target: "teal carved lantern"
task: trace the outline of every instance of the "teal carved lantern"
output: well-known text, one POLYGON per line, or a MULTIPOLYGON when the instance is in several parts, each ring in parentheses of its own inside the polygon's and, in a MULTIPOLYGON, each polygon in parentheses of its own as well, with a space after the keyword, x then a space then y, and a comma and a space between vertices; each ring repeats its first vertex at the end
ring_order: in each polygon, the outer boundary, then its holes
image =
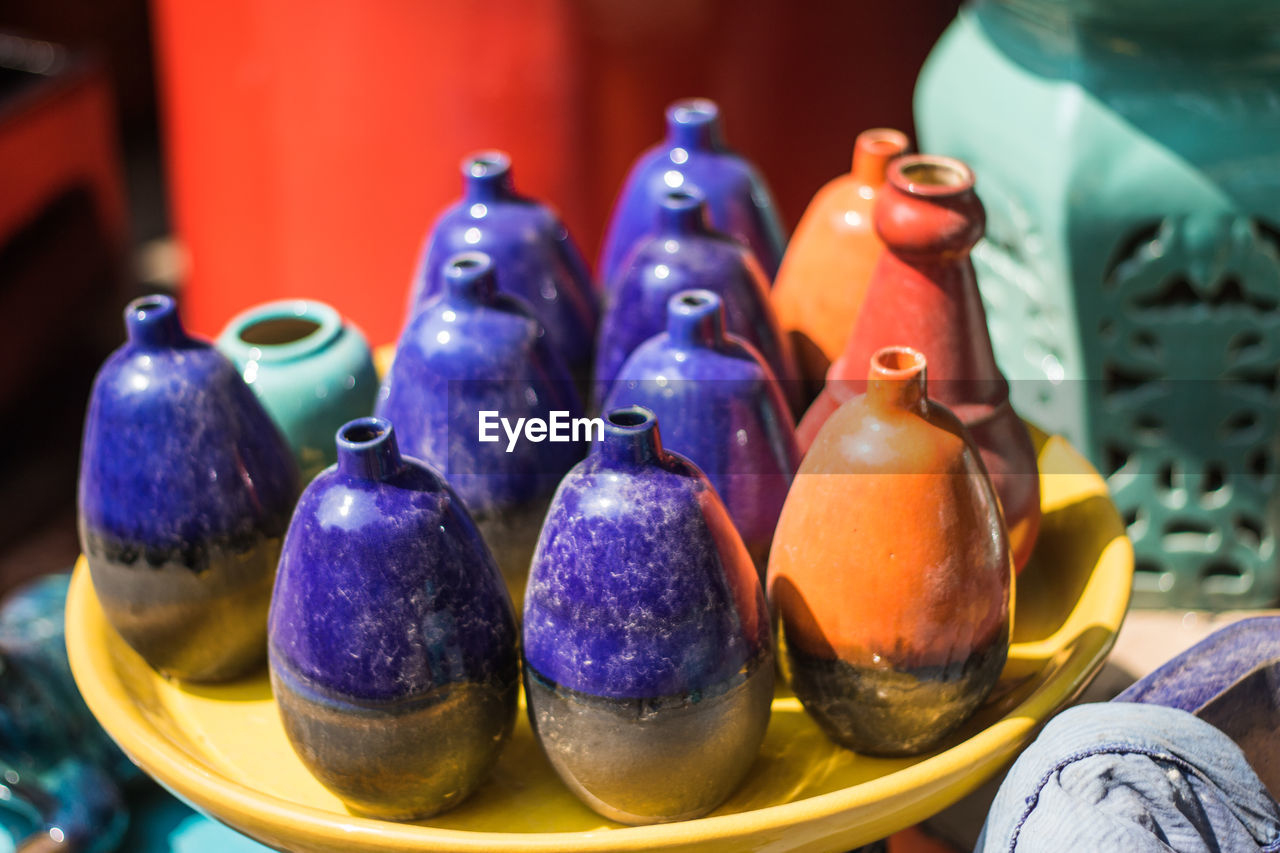
POLYGON ((998 360, 1012 382, 1014 403, 1023 415, 1069 435, 1105 473, 1136 548, 1135 605, 1228 608, 1270 605, 1280 592, 1276 551, 1277 422, 1280 415, 1280 73, 1280 5, 1258 0, 978 0, 965 8, 932 52, 917 86, 915 105, 921 150, 963 158, 973 167, 988 215, 986 240, 973 252, 998 360))

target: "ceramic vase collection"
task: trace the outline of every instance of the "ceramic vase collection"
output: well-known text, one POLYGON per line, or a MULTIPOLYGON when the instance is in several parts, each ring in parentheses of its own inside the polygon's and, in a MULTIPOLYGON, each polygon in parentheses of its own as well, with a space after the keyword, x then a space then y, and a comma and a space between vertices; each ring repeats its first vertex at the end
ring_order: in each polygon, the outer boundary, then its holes
POLYGON ((863 388, 863 366, 884 346, 907 345, 920 350, 929 361, 934 398, 953 410, 970 431, 998 493, 1010 535, 1016 565, 1021 570, 1029 559, 1040 523, 1039 473, 1030 435, 1010 404, 1008 384, 995 362, 969 252, 983 233, 985 212, 975 192, 973 174, 960 160, 924 155, 906 155, 893 160, 874 214, 876 228, 887 249, 878 261, 855 327, 842 356, 830 368, 825 388, 801 422, 798 433, 802 447, 808 448, 832 411, 863 388))
POLYGON ((632 166, 614 206, 611 220, 606 233, 597 272, 604 287, 609 291, 636 243, 651 232, 653 219, 666 193, 675 188, 700 193, 707 201, 712 226, 752 249, 770 283, 776 273, 785 248, 785 236, 766 183, 755 167, 727 147, 724 141, 719 108, 712 100, 696 98, 673 102, 666 111, 667 135, 665 140, 642 154, 632 166))
POLYGON ((337 461, 304 490, 285 540, 270 613, 269 647, 272 687, 290 742, 312 773, 356 812, 388 819, 421 818, 458 804, 486 778, 512 728, 519 686, 515 616, 498 567, 458 495, 432 468, 400 454, 393 425, 377 417, 352 420, 337 433, 337 461))
POLYGON ((548 504, 562 476, 583 456, 585 439, 565 442, 514 440, 498 425, 498 415, 511 424, 539 418, 547 423, 558 410, 570 421, 583 414, 572 380, 527 306, 516 297, 500 292, 502 270, 484 253, 468 252, 446 260, 440 275, 444 290, 421 308, 401 336, 392 365, 379 394, 376 413, 394 423, 407 453, 436 467, 459 493, 497 559, 518 609, 523 598, 525 578, 548 504), (491 412, 490 441, 481 440, 482 412, 491 412))
POLYGON ((770 598, 780 615, 792 688, 830 738, 857 751, 883 755, 915 754, 933 747, 973 712, 995 685, 1007 657, 1012 619, 1013 563, 998 500, 977 448, 957 416, 927 395, 925 356, 911 348, 880 349, 871 357, 866 392, 843 403, 821 428, 800 468, 778 524, 768 575, 770 598))
POLYGON ((78 493, 80 539, 96 592, 108 621, 149 664, 166 675, 196 681, 217 681, 239 677, 260 663, 265 655, 266 618, 280 547, 298 491, 298 474, 290 452, 279 431, 229 360, 206 342, 194 339, 183 330, 172 298, 152 295, 132 302, 124 313, 129 340, 106 361, 94 381, 85 424, 78 493))
POLYGON ((584 388, 591 373, 592 353, 598 318, 595 288, 585 261, 564 224, 549 207, 519 194, 513 186, 510 158, 501 151, 487 151, 471 155, 462 162, 464 186, 462 198, 442 214, 429 231, 415 278, 408 322, 446 287, 440 275, 450 257, 465 251, 480 251, 490 256, 498 270, 500 290, 522 299, 540 322, 553 349, 584 388))
POLYGON ((873 271, 884 249, 873 223, 873 209, 891 159, 905 153, 909 144, 906 135, 894 129, 878 128, 861 132, 855 141, 851 171, 832 180, 818 191, 804 212, 788 244, 771 293, 772 303, 784 332, 788 334, 809 398, 817 395, 831 363, 839 357, 853 329, 873 271))
POLYGON ((316 301, 298 299, 273 302, 251 308, 232 319, 217 339, 216 347, 230 358, 285 437, 293 451, 304 484, 336 460, 333 436, 345 422, 372 412, 379 384, 368 342, 360 330, 342 318, 334 308, 316 301))
POLYGON ((732 238, 713 229, 708 223, 705 200, 696 192, 682 189, 666 191, 657 206, 651 233, 632 247, 606 297, 606 307, 601 323, 595 368, 596 396, 602 401, 622 365, 637 347, 666 328, 668 300, 678 292, 693 289, 714 291, 723 301, 727 328, 758 350, 788 394, 788 402, 797 407, 800 402, 797 374, 788 342, 781 331, 768 300, 768 282, 751 251, 732 238))
POLYGON ((770 617, 754 567, 728 513, 704 474, 686 459, 663 448, 654 414, 638 406, 607 412, 603 441, 563 479, 549 512, 531 569, 523 626, 524 678, 530 721, 549 760, 567 786, 599 814, 624 823, 646 823, 694 818, 713 809, 734 790, 753 761, 769 720, 774 678, 770 617))
POLYGON ((792 417, 774 376, 758 352, 740 338, 725 333, 723 300, 710 290, 680 291, 669 299, 667 330, 642 344, 624 363, 604 405, 606 411, 634 404, 652 410, 661 425, 663 446, 691 460, 707 475, 730 514, 756 566, 763 584, 769 548, 782 504, 800 460, 792 417))

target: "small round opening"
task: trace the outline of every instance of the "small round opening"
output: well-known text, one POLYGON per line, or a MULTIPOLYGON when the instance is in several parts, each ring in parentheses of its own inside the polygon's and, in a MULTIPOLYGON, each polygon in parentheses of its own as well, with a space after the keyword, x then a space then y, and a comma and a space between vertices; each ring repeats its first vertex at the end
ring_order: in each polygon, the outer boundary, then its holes
POLYGON ((924 356, 916 350, 906 347, 890 347, 878 351, 874 357, 875 364, 878 370, 889 373, 901 373, 915 370, 924 365, 924 356))
POLYGON ((970 189, 974 183, 973 174, 964 163, 950 158, 915 155, 895 159, 890 167, 890 173, 898 172, 894 182, 908 191, 928 195, 945 195, 970 189))
POLYGON ((314 320, 300 317, 277 317, 264 319, 250 324, 239 333, 240 339, 246 343, 255 346, 278 346, 293 343, 314 334, 322 325, 314 320))
POLYGON ((651 420, 651 415, 638 407, 632 407, 608 412, 607 419, 610 424, 621 427, 632 428, 644 426, 651 420))
POLYGON ((893 156, 906 150, 908 143, 906 135, 899 131, 886 128, 878 128, 866 131, 860 135, 859 139, 863 147, 869 152, 878 156, 887 157, 893 156))
POLYGON ((158 296, 142 297, 133 303, 134 312, 142 313, 159 310, 167 306, 168 301, 162 297, 158 296))
POLYGON ((468 159, 467 170, 470 175, 478 178, 501 174, 509 168, 509 159, 504 155, 498 152, 487 152, 468 159))
POLYGON ((704 99, 691 99, 678 102, 674 105, 672 115, 676 121, 683 124, 700 124, 715 120, 718 110, 714 102, 704 99))
POLYGON ((700 307, 709 304, 711 300, 705 295, 697 293, 688 293, 681 296, 679 300, 681 304, 690 307, 700 307))
POLYGON ((482 266, 482 261, 474 256, 465 256, 452 261, 451 264, 455 269, 462 270, 470 270, 478 268, 482 266))
POLYGON ((702 200, 699 195, 689 190, 673 190, 667 192, 664 197, 666 205, 674 209, 689 209, 698 206, 702 200))
POLYGON ((357 423, 344 428, 342 432, 343 441, 354 444, 361 444, 370 442, 383 436, 387 431, 384 426, 373 423, 357 423))

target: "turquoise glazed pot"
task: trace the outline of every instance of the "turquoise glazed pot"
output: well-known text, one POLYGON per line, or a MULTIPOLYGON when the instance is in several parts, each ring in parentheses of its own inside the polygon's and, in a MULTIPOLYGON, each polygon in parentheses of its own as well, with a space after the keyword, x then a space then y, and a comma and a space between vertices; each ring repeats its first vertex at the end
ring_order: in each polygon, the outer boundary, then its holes
POLYGON ((78 486, 79 535, 97 596, 109 623, 146 662, 165 675, 196 681, 229 681, 260 665, 266 652, 266 619, 280 548, 298 492, 296 466, 282 435, 228 359, 210 344, 186 335, 172 297, 152 296, 133 301, 124 312, 129 339, 107 359, 95 378, 86 416, 78 486))
POLYGON ((217 339, 216 347, 230 358, 286 438, 297 461, 303 484, 336 460, 333 437, 339 427, 350 420, 371 414, 379 385, 368 341, 358 328, 342 319, 336 310, 321 302, 297 299, 272 302, 252 308, 233 318, 217 339))
POLYGON ((519 689, 517 635, 513 610, 496 563, 461 500, 437 472, 421 462, 401 456, 391 423, 381 418, 361 418, 342 427, 337 436, 338 462, 310 483, 299 500, 284 546, 270 612, 269 651, 272 687, 289 741, 312 773, 354 811, 385 819, 418 819, 458 804, 486 778, 512 728, 519 689))
POLYGON ((602 442, 563 479, 547 516, 532 565, 523 626, 524 678, 530 721, 542 747, 561 779, 583 802, 607 818, 632 824, 682 820, 706 814, 731 794, 752 765, 770 718, 775 673, 769 613, 754 567, 726 509, 705 475, 685 457, 663 450, 654 413, 640 406, 608 412, 602 442))
POLYGON ((1280 591, 1275 545, 1280 522, 1276 498, 1280 293, 1280 112, 1274 107, 1280 79, 1274 46, 1280 34, 1280 8, 1271 3, 1137 0, 979 0, 966 7, 932 52, 915 91, 921 149, 962 158, 973 167, 988 215, 987 236, 972 252, 996 354, 1021 414, 1067 436, 1103 470, 1137 551, 1133 603, 1146 606, 1246 608, 1272 604, 1280 591))

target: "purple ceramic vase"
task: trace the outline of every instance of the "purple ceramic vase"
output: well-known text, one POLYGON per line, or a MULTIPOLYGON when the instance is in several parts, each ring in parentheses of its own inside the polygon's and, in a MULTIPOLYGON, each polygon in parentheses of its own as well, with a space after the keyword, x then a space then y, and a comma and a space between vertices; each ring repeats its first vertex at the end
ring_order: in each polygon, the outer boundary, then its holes
POLYGON ((233 365, 221 352, 185 333, 171 296, 150 296, 133 301, 124 312, 129 340, 108 358, 95 379, 85 423, 78 489, 79 533, 95 590, 107 620, 146 662, 166 675, 194 681, 231 680, 260 665, 265 653, 267 612, 281 544, 298 491, 298 472, 284 438, 233 365))
POLYGON ((735 789, 754 760, 769 720, 774 678, 769 613, 753 565, 723 505, 707 478, 687 459, 662 449, 656 420, 650 411, 635 406, 607 413, 602 442, 564 478, 548 513, 531 571, 523 625, 524 677, 530 720, 546 754, 564 782, 590 807, 610 819, 632 824, 689 819, 712 810, 735 789))
POLYGON ((338 462, 317 476, 302 494, 285 540, 270 612, 269 647, 272 687, 289 740, 310 771, 354 811, 385 819, 418 819, 460 803, 488 775, 513 725, 519 686, 517 636, 513 610, 497 566, 458 496, 432 468, 400 454, 392 424, 379 418, 361 418, 343 426, 337 436, 338 462))
POLYGON ((793 419, 771 370, 756 351, 738 337, 725 333, 722 300, 710 291, 681 291, 669 300, 667 331, 645 342, 626 360, 603 407, 607 410, 635 404, 652 410, 662 425, 663 446, 690 459, 708 476, 725 505, 751 555, 763 586, 770 543, 788 490, 800 460, 793 419))
POLYGON ((665 194, 672 189, 697 190, 707 199, 712 225, 750 247, 760 262, 770 283, 776 274, 785 248, 785 237, 766 183, 753 165, 729 149, 724 142, 718 105, 707 99, 686 99, 671 104, 666 111, 667 139, 643 153, 633 165, 614 208, 597 271, 602 284, 609 290, 634 245, 650 231, 655 212, 665 194))
POLYGON ((645 341, 667 329, 667 303, 673 295, 684 290, 699 289, 714 292, 723 300, 726 329, 757 349, 782 385, 789 404, 799 406, 800 389, 790 347, 769 304, 767 282, 751 251, 733 239, 712 229, 707 223, 705 202, 695 191, 677 190, 666 192, 658 206, 650 235, 633 248, 608 296, 601 323, 595 373, 597 399, 603 400, 626 359, 645 341))
POLYGON ((510 159, 504 152, 490 151, 471 155, 463 161, 464 196, 440 216, 429 232, 415 277, 408 321, 445 287, 439 276, 448 258, 463 251, 482 251, 490 256, 498 270, 501 290, 525 300, 545 329, 548 340, 576 378, 585 383, 589 376, 598 317, 595 293, 587 265, 562 221, 546 206, 518 194, 512 185, 510 159))
POLYGON ((440 276, 445 288, 419 311, 401 336, 392 365, 379 393, 376 414, 394 423, 405 452, 438 468, 461 497, 497 558, 518 611, 529 564, 545 512, 559 480, 585 452, 584 442, 531 439, 526 430, 513 440, 501 424, 522 425, 535 421, 568 423, 581 416, 581 404, 564 365, 549 346, 541 326, 521 300, 499 291, 500 279, 489 256, 474 251, 448 259, 440 276))

